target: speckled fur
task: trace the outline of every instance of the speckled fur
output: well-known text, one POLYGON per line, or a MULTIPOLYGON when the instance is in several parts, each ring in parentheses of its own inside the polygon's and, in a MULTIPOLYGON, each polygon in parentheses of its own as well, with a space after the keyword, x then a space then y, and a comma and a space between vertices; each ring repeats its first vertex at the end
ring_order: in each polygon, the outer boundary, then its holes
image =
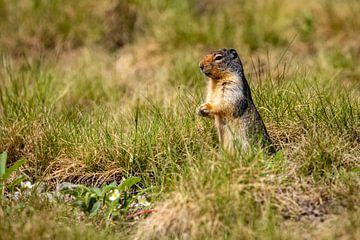
POLYGON ((234 151, 234 144, 240 144, 243 150, 248 150, 250 146, 254 146, 255 144, 259 144, 270 153, 274 153, 275 151, 262 119, 253 102, 249 85, 244 75, 243 67, 240 59, 235 49, 220 49, 220 50, 209 53, 200 61, 199 66, 201 70, 208 78, 208 84, 206 102, 199 107, 198 112, 199 116, 214 118, 219 137, 220 142, 224 148, 230 151, 234 151))

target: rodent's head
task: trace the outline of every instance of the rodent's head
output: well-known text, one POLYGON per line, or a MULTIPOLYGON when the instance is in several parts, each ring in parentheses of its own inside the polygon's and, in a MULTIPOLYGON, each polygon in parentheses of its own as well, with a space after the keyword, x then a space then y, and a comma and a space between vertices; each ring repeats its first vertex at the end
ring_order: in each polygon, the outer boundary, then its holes
POLYGON ((231 48, 229 49, 224 48, 217 51, 211 52, 203 57, 199 64, 200 70, 208 77, 214 79, 221 79, 227 76, 231 75, 235 73, 242 73, 243 71, 242 64, 236 50, 231 48))

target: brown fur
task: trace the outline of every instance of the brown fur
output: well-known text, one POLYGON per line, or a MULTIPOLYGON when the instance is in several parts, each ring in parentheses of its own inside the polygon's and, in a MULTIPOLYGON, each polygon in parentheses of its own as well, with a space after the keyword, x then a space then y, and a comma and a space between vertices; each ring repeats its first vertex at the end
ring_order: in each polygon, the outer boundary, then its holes
POLYGON ((198 112, 200 116, 213 118, 218 132, 220 142, 225 149, 233 152, 235 144, 239 144, 243 150, 248 150, 250 146, 259 143, 271 153, 275 151, 273 147, 265 126, 253 102, 249 86, 244 75, 242 65, 239 57, 234 49, 220 49, 222 50, 212 52, 204 56, 199 65, 202 71, 208 78, 208 82, 206 102, 199 107, 198 112))

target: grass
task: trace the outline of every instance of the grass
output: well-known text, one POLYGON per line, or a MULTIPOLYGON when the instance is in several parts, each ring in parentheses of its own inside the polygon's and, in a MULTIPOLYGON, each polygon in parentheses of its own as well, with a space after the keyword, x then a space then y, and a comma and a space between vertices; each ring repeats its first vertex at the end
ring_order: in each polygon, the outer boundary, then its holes
POLYGON ((226 1, 209 0, 193 1, 105 1, 101 3, 65 1, 61 6, 55 1, 0 1, 1 50, 0 79, 0 151, 8 151, 8 166, 21 158, 27 162, 19 171, 33 182, 44 182, 50 192, 57 183, 66 181, 97 186, 134 175, 141 178, 141 187, 152 189, 147 193, 156 211, 139 220, 116 221, 108 227, 101 216, 89 217, 65 203, 48 201, 34 194, 19 201, 3 201, 0 210, 0 235, 8 239, 120 239, 124 238, 147 239, 355 239, 360 237, 359 206, 360 131, 359 36, 360 19, 355 13, 360 7, 357 1, 290 1, 286 0, 226 1), (221 47, 234 47, 238 49, 252 89, 254 100, 280 153, 271 159, 258 150, 246 155, 228 156, 219 149, 216 133, 211 121, 197 117, 195 111, 203 100, 206 81, 197 68, 197 62, 206 52, 221 47), (39 224, 40 219, 46 219, 46 224, 39 224))

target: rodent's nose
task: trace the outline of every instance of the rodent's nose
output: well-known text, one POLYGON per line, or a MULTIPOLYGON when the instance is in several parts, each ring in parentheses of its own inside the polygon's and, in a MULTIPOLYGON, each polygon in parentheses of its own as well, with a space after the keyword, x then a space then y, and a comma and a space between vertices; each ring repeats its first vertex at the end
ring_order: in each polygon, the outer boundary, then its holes
POLYGON ((199 67, 201 70, 202 72, 204 68, 204 65, 205 64, 201 63, 200 62, 199 67))

